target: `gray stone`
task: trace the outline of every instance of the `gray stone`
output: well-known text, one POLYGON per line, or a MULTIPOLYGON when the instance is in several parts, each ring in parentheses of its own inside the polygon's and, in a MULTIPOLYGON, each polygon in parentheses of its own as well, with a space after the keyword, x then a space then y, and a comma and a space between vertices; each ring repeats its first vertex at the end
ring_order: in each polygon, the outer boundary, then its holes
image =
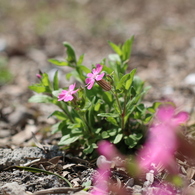
POLYGON ((52 158, 56 156, 61 156, 64 154, 60 151, 59 151, 57 146, 53 146, 49 147, 45 148, 47 149, 43 149, 36 147, 28 147, 20 148, 12 150, 10 149, 0 149, 0 170, 5 168, 9 166, 18 165, 20 165, 32 161, 28 158, 41 158, 48 159, 52 158))
POLYGON ((3 195, 27 195, 25 192, 25 187, 24 185, 20 185, 16 182, 11 182, 13 183, 8 183, 1 187, 0 190, 2 194, 3 192, 3 195))

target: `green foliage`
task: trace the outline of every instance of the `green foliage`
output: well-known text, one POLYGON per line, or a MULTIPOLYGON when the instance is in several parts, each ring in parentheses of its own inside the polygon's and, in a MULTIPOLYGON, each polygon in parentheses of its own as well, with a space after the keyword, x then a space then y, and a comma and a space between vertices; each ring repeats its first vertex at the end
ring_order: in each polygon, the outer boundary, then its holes
POLYGON ((1 57, 0 60, 0 86, 3 85, 8 82, 12 79, 12 76, 9 70, 6 65, 7 65, 7 61, 6 58, 1 57))
POLYGON ((105 73, 104 80, 111 86, 111 90, 105 92, 99 85, 95 84, 90 90, 86 89, 85 79, 87 78, 87 74, 92 71, 83 65, 84 54, 77 58, 74 49, 69 43, 65 42, 62 44, 65 46, 67 56, 64 61, 59 61, 52 58, 48 61, 58 66, 68 66, 72 68, 72 71, 66 75, 67 80, 73 77, 80 82, 80 87, 73 101, 63 102, 65 101, 58 101, 58 94, 65 88, 59 88, 58 73, 57 71, 54 76, 53 82, 50 81, 47 74, 43 73, 41 76, 40 83, 29 86, 30 89, 40 94, 32 96, 29 100, 30 102, 49 103, 57 105, 60 110, 53 112, 49 117, 55 117, 60 121, 52 127, 52 134, 61 131, 62 135, 59 145, 67 145, 73 146, 78 149, 81 148, 85 154, 92 153, 97 146, 97 142, 103 139, 106 139, 113 143, 118 145, 123 150, 130 149, 138 147, 145 135, 145 128, 152 118, 155 111, 159 104, 160 103, 154 103, 154 105, 148 108, 142 102, 144 96, 150 88, 144 86, 144 82, 140 78, 136 76, 136 69, 134 69, 129 72, 127 69, 133 41, 133 36, 123 44, 117 45, 109 41, 109 44, 115 53, 110 55, 109 56, 108 60, 104 60, 100 63, 103 67, 102 71, 105 73))

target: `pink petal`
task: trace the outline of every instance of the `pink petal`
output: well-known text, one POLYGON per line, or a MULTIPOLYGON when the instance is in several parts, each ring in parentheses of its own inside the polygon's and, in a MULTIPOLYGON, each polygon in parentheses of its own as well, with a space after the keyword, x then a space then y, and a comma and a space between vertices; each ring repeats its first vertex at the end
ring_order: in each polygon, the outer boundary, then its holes
POLYGON ((86 88, 90 90, 93 86, 95 82, 96 81, 92 80, 91 81, 88 86, 88 87, 86 88))
POLYGON ((59 101, 63 100, 66 95, 68 92, 69 91, 63 90, 58 96, 58 101, 59 101))
POLYGON ((92 73, 88 73, 87 76, 88 77, 93 77, 93 74, 92 73))
POLYGON ((41 78, 42 78, 41 74, 36 74, 36 77, 40 79, 41 78))
POLYGON ((64 101, 67 102, 73 100, 74 97, 72 95, 68 95, 64 97, 64 101))
POLYGON ((98 65, 97 63, 96 68, 97 73, 100 73, 102 70, 103 66, 99 64, 98 65))
POLYGON ((79 89, 77 89, 75 90, 70 92, 71 95, 76 93, 79 89))
POLYGON ((74 89, 76 85, 76 83, 72 84, 69 86, 69 91, 75 90, 74 89))
POLYGON ((87 78, 85 80, 86 84, 88 84, 94 80, 95 79, 87 78))
POLYGON ((160 107, 159 110, 158 110, 156 115, 159 121, 160 120, 162 122, 166 122, 170 120, 171 120, 171 119, 174 115, 174 111, 175 111, 174 107, 170 106, 165 106, 167 107, 160 107))
POLYGON ((99 75, 97 75, 95 79, 98 81, 102 80, 103 76, 104 78, 104 73, 103 73, 99 75))
POLYGON ((189 114, 186 112, 181 112, 177 114, 174 119, 174 123, 177 125, 187 122, 187 121, 189 118, 189 114))
POLYGON ((111 161, 112 160, 119 155, 118 154, 118 153, 115 147, 110 142, 106 141, 100 141, 98 145, 98 151, 101 155, 105 156, 107 160, 111 161))

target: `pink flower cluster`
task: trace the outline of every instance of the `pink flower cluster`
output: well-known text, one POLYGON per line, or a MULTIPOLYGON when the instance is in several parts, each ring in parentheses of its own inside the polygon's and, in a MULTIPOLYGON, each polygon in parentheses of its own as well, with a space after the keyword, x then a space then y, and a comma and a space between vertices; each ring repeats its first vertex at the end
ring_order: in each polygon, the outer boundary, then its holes
POLYGON ((166 169, 170 171, 170 172, 177 173, 177 165, 175 161, 174 155, 178 147, 178 126, 183 123, 185 123, 188 119, 189 115, 185 112, 176 113, 175 107, 169 105, 160 107, 156 114, 156 118, 153 123, 149 130, 149 136, 147 141, 143 148, 140 151, 138 155, 138 161, 141 168, 147 171, 152 169, 156 171, 157 167, 161 167, 166 169))
MULTIPOLYGON (((85 81, 86 83, 87 89, 91 89, 93 86, 95 82, 95 81, 99 81, 103 79, 104 73, 99 74, 102 70, 102 65, 98 64, 97 64, 95 69, 92 70, 92 73, 88 73, 87 75, 88 79, 87 77, 85 81)), ((73 93, 74 95, 78 90, 79 89, 75 90, 74 89, 76 85, 77 84, 73 84, 71 85, 70 85, 68 90, 63 90, 58 96, 58 101, 62 101, 62 100, 66 102, 71 101, 74 99, 73 93)), ((41 75, 37 74, 37 77, 40 78, 40 76, 41 75)))

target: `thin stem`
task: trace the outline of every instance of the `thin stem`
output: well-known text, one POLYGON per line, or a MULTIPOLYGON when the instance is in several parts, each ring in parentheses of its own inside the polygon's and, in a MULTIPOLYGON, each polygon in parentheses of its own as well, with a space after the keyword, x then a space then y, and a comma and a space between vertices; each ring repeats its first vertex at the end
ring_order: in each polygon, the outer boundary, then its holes
POLYGON ((72 123, 74 122, 72 118, 64 108, 59 104, 58 107, 59 105, 60 109, 64 110, 63 111, 72 123))
POLYGON ((77 113, 79 116, 83 121, 83 123, 85 127, 85 129, 91 133, 92 133, 91 129, 88 124, 85 117, 83 117, 78 111, 77 113))
POLYGON ((124 122, 123 111, 118 98, 118 93, 117 95, 116 91, 113 91, 111 90, 116 100, 118 107, 120 111, 121 119, 121 128, 124 129, 124 122))

